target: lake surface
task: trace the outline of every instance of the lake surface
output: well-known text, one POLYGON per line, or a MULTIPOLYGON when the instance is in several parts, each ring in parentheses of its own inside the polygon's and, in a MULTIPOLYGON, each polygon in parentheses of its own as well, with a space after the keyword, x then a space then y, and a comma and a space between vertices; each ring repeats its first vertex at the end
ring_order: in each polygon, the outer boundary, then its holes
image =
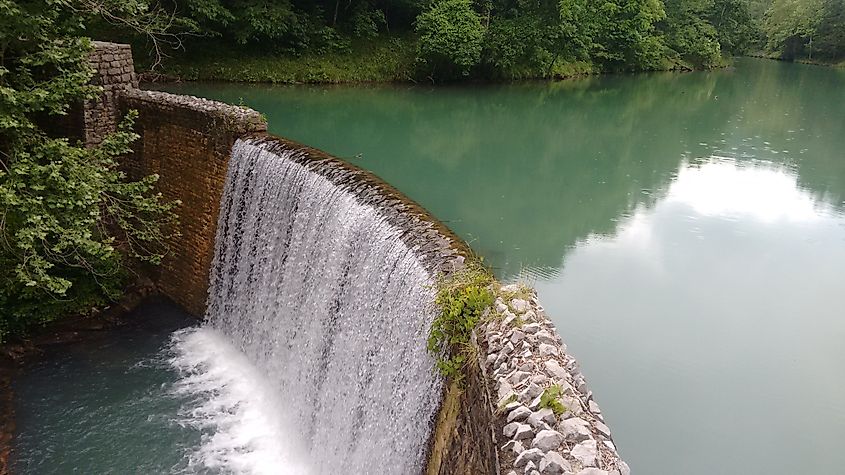
POLYGON ((845 71, 743 58, 731 69, 709 72, 602 77, 561 82, 433 88, 420 86, 292 87, 199 84, 171 85, 167 89, 251 106, 267 115, 271 132, 317 147, 371 170, 426 207, 468 241, 505 280, 522 280, 534 286, 571 350, 578 357, 608 421, 621 453, 636 474, 669 475, 843 473, 845 428, 845 260, 845 71))

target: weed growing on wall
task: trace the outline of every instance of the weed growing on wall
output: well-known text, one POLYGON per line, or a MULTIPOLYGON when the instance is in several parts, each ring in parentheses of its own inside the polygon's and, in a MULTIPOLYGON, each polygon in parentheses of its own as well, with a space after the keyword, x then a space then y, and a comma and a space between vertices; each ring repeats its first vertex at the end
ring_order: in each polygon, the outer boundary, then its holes
POLYGON ((545 389, 545 390, 541 396, 540 405, 541 408, 550 408, 557 415, 563 414, 567 409, 558 398, 562 395, 562 388, 558 385, 554 385, 545 389))
POLYGON ((495 299, 489 285, 493 282, 492 274, 479 263, 473 263, 447 277, 440 279, 437 284, 436 304, 441 311, 432 324, 428 340, 428 350, 438 356, 437 366, 442 375, 448 378, 458 380, 462 379, 464 366, 474 353, 470 340, 472 331, 478 324, 487 308, 491 306, 495 299))

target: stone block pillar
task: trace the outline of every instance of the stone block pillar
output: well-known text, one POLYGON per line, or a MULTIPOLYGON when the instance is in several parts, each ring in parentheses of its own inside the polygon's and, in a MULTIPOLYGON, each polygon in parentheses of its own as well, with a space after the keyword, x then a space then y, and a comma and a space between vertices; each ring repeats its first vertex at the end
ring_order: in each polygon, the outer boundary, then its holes
POLYGON ((107 134, 115 130, 119 117, 118 96, 124 91, 137 88, 138 83, 134 68, 131 49, 130 45, 105 42, 93 41, 94 48, 89 57, 90 66, 96 71, 92 80, 93 84, 101 86, 103 90, 98 98, 86 102, 82 105, 83 139, 86 146, 92 146, 100 143, 107 134))

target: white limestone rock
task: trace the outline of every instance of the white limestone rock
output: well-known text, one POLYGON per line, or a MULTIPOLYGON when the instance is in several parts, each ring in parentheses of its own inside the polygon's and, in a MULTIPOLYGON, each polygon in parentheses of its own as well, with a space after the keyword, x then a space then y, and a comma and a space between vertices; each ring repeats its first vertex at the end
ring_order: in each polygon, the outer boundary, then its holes
POLYGON ((528 311, 531 305, 525 300, 516 298, 511 300, 510 305, 517 313, 522 314, 528 311))
POLYGON ((611 432, 608 426, 602 422, 601 421, 597 421, 593 424, 598 431, 598 432, 606 436, 607 437, 611 437, 611 432))
POLYGON ((508 438, 512 438, 515 434, 521 423, 517 422, 513 422, 506 424, 503 428, 503 435, 508 438))
POLYGON ((515 421, 522 421, 532 415, 532 411, 526 407, 521 405, 510 411, 507 417, 507 422, 509 423, 515 421))
POLYGON ((542 330, 538 332, 537 331, 536 336, 540 342, 550 344, 557 344, 558 342, 557 338, 547 331, 546 330, 542 330))
POLYGON ((519 454, 514 463, 515 468, 519 468, 525 466, 528 462, 532 462, 537 463, 541 460, 544 454, 538 449, 530 449, 526 450, 519 454))
POLYGON ((608 471, 603 470, 596 468, 585 468, 578 472, 576 475, 610 475, 608 471))
POLYGON ((541 357, 559 356, 559 352, 558 348, 554 345, 549 344, 545 343, 540 343, 539 348, 539 353, 541 357))
POLYGON ((511 384, 503 380, 498 381, 497 396, 500 401, 506 399, 510 394, 514 394, 513 388, 511 384))
POLYGON ((543 424, 540 423, 553 424, 557 421, 554 413, 552 409, 548 408, 543 408, 534 412, 529 415, 526 422, 533 427, 539 427, 543 424))
POLYGON ((534 438, 534 431, 529 425, 525 424, 519 424, 513 436, 513 438, 517 440, 530 439, 534 438))
POLYGON ((559 448, 564 439, 563 435, 556 431, 552 430, 540 430, 534 438, 531 447, 540 449, 544 452, 548 452, 559 448))
POLYGON ((563 435, 566 440, 573 442, 580 442, 591 438, 591 434, 588 422, 578 417, 573 417, 573 418, 562 420, 558 426, 558 431, 563 435))
POLYGON ((542 474, 547 475, 557 475, 566 473, 572 470, 571 465, 561 454, 555 451, 549 451, 544 455, 539 464, 539 469, 542 474))
POLYGON ((508 451, 508 450, 512 451, 517 455, 524 451, 525 449, 521 442, 516 440, 509 440, 503 447, 502 445, 502 450, 508 451))
POLYGON ((530 381, 528 385, 522 392, 520 392, 518 397, 520 401, 528 402, 539 396, 543 393, 543 389, 538 385, 530 381))
POLYGON ((520 383, 523 381, 528 379, 531 375, 531 373, 526 371, 520 371, 518 370, 512 374, 508 379, 510 383, 515 385, 520 383))
POLYGON ((546 374, 550 377, 560 379, 562 380, 566 378, 567 373, 560 365, 556 360, 549 360, 544 363, 546 374))
POLYGON ((513 294, 519 292, 520 288, 520 284, 510 284, 506 285, 502 285, 499 290, 503 293, 509 293, 513 294))
POLYGON ((532 411, 537 411, 540 407, 542 395, 540 395, 530 402, 528 406, 532 411))
MULTIPOLYGON (((595 466, 598 453, 597 442, 593 439, 589 439, 581 442, 573 447, 569 454, 583 465, 581 466, 588 467, 595 466)), ((604 475, 607 475, 606 471, 604 475)))

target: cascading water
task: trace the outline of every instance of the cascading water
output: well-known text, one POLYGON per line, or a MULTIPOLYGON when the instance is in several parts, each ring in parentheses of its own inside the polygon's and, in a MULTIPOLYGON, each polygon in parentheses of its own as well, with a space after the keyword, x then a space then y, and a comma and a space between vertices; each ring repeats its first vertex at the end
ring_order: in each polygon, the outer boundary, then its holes
MULTIPOLYGON (((239 140, 233 148, 220 214, 206 323, 238 349, 264 379, 261 390, 276 402, 262 406, 282 409, 263 414, 268 426, 285 428, 285 448, 302 447, 297 467, 290 473, 401 474, 420 473, 424 468, 428 440, 441 397, 442 381, 433 370, 434 361, 424 346, 434 312, 432 271, 420 257, 425 252, 406 243, 407 231, 392 223, 374 195, 353 178, 344 183, 336 170, 324 164, 305 164, 298 151, 261 141, 239 140)), ((259 444, 245 436, 238 449, 246 454, 259 444)), ((180 364, 207 366, 213 362, 186 363, 183 355, 180 364)), ((244 404, 234 403, 228 412, 240 410, 244 404)), ((235 384, 223 378, 222 385, 235 384)))

